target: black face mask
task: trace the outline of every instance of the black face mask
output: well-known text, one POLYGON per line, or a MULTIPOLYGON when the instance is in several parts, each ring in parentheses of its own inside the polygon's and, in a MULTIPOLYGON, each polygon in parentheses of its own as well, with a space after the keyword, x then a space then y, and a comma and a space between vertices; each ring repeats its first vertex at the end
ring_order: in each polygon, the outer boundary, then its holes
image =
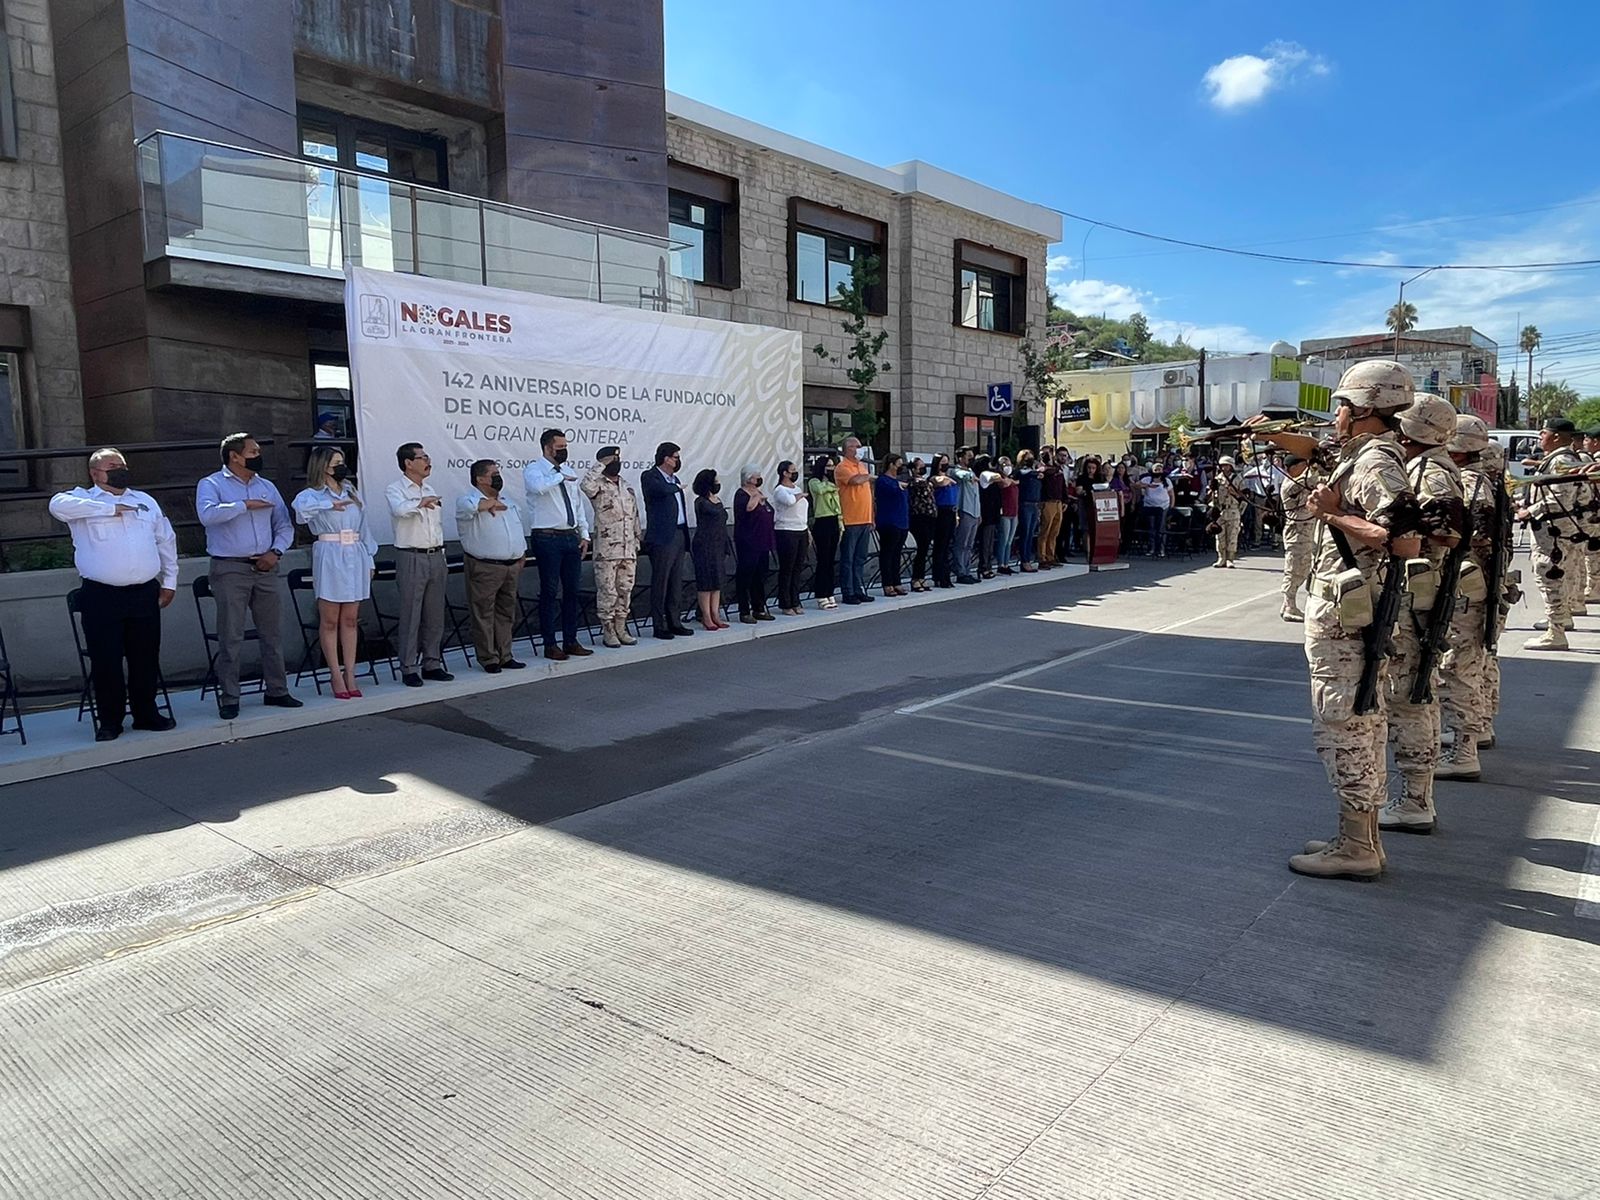
POLYGON ((502 491, 504 484, 504 478, 500 473, 496 473, 491 476, 489 481, 491 489, 497 492, 502 491))
POLYGON ((126 489, 131 483, 131 471, 125 467, 107 469, 106 474, 106 486, 119 489, 126 489))
POLYGON ((563 447, 554 451, 554 461, 557 466, 562 465, 567 461, 568 455, 568 449, 563 447))
POLYGON ((605 465, 603 472, 605 476, 614 478, 620 475, 622 466, 620 458, 612 460, 605 465))
POLYGON ((251 472, 259 474, 263 471, 264 465, 264 459, 262 455, 258 454, 243 460, 243 467, 251 472))
POLYGON ((351 477, 351 472, 348 466, 342 464, 333 468, 330 473, 332 478, 337 482, 343 483, 351 477))

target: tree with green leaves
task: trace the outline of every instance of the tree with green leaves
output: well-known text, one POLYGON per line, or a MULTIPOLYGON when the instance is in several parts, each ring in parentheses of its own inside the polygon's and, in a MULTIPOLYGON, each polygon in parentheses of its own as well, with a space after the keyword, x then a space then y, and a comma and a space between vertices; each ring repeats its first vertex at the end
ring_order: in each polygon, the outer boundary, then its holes
POLYGON ((1037 400, 1041 407, 1041 416, 1050 412, 1051 403, 1065 391, 1054 373, 1062 366, 1059 349, 1049 344, 1042 347, 1035 341, 1028 327, 1024 325, 1021 330, 1018 348, 1022 364, 1022 383, 1015 400, 1016 420, 1020 423, 1030 423, 1031 403, 1037 400))
POLYGON ((1497 400, 1497 427, 1502 428, 1520 428, 1521 390, 1513 372, 1512 376, 1507 384, 1500 388, 1497 400))
POLYGON ((1579 430, 1586 430, 1600 427, 1600 396, 1591 396, 1580 401, 1567 410, 1566 415, 1572 420, 1579 430))
POLYGON ((870 314, 869 295, 881 279, 882 266, 878 256, 869 254, 855 264, 848 281, 837 286, 838 306, 844 314, 840 324, 848 340, 845 356, 834 355, 823 342, 813 346, 813 353, 819 358, 843 369, 847 379, 854 385, 855 405, 851 412, 852 432, 865 443, 870 443, 880 429, 881 421, 875 407, 870 405, 872 386, 880 376, 893 373, 893 366, 879 359, 889 335, 886 329, 873 330, 869 321, 870 314))
POLYGON ((1386 318, 1386 326, 1392 332, 1398 335, 1406 333, 1416 328, 1418 315, 1415 305, 1408 302, 1401 303, 1397 302, 1388 311, 1386 318))
POLYGON ((1530 394, 1530 402, 1533 385, 1533 356, 1542 341, 1542 335, 1535 325, 1529 324, 1523 328, 1520 334, 1519 343, 1520 350, 1528 356, 1527 387, 1530 394))
POLYGON ((1579 394, 1564 381, 1543 381, 1530 388, 1528 402, 1530 426, 1537 428, 1546 418, 1565 415, 1579 403, 1579 394))
POLYGON ((1129 331, 1128 343, 1133 347, 1135 354, 1141 356, 1150 342, 1152 337, 1148 320, 1142 312, 1135 312, 1126 320, 1129 331))

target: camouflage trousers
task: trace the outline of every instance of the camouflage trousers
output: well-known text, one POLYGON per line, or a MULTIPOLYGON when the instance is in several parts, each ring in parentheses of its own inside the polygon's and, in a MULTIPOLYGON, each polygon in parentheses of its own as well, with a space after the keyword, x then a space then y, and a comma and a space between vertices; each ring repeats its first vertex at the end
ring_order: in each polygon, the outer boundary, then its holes
POLYGON ((1564 622, 1568 614, 1567 600, 1568 576, 1577 559, 1571 543, 1557 538, 1549 523, 1545 521, 1533 534, 1533 547, 1531 553, 1531 565, 1545 610, 1545 618, 1553 626, 1564 622))
POLYGON ((1383 709, 1383 681, 1380 673, 1378 704, 1372 713, 1356 715, 1353 708, 1365 658, 1361 633, 1347 633, 1340 624, 1334 605, 1314 595, 1307 603, 1305 651, 1310 671, 1313 718, 1312 743, 1341 807, 1369 812, 1382 807, 1386 799, 1385 742, 1387 725, 1383 709))
POLYGON ((597 597, 597 617, 602 625, 620 623, 629 618, 638 560, 630 558, 625 560, 594 560, 593 567, 597 597))
POLYGON ((1600 599, 1600 550, 1595 550, 1584 553, 1585 572, 1585 586, 1583 590, 1584 599, 1591 602, 1600 599))
POLYGON ((1308 582, 1312 566, 1314 550, 1314 537, 1297 532, 1299 526, 1290 526, 1290 532, 1286 534, 1282 589, 1285 607, 1297 607, 1296 598, 1298 593, 1308 582))
POLYGON ((1433 701, 1425 704, 1411 704, 1410 694, 1421 663, 1421 636, 1407 599, 1403 603, 1394 633, 1395 652, 1389 660, 1387 681, 1388 739, 1403 786, 1408 793, 1420 796, 1428 793, 1440 750, 1441 718, 1438 690, 1437 665, 1434 669, 1433 701))
POLYGON ((1469 602, 1462 598, 1458 603, 1451 630, 1448 649, 1441 660, 1439 696, 1442 726, 1455 731, 1458 740, 1486 734, 1493 720, 1497 698, 1497 669, 1491 675, 1491 663, 1497 668, 1497 659, 1483 645, 1484 601, 1469 602))
POLYGON ((1221 529, 1216 536, 1216 545, 1219 562, 1230 563, 1238 558, 1238 544, 1241 522, 1241 518, 1238 512, 1220 514, 1221 529))

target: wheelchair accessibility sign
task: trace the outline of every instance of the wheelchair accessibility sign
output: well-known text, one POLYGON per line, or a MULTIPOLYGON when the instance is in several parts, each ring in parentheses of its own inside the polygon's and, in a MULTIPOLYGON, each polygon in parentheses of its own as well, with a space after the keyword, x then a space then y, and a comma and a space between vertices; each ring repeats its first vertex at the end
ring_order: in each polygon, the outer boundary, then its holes
POLYGON ((991 416, 1009 416, 1014 415, 1013 386, 1011 382, 988 384, 987 395, 987 413, 991 416))

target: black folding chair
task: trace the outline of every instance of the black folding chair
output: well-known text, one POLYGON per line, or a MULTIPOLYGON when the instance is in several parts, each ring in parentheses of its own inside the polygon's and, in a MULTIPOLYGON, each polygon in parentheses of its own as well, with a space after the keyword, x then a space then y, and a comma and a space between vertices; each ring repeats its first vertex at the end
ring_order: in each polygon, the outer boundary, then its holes
MULTIPOLYGON (((98 726, 98 713, 92 681, 92 665, 82 624, 81 587, 70 590, 66 600, 82 677, 82 686, 76 719, 80 722, 86 711, 98 726)), ((171 719, 173 713, 170 698, 163 674, 158 665, 158 709, 171 719)))
MULTIPOLYGON (((289 573, 288 584, 302 638, 303 651, 294 681, 297 687, 306 673, 311 675, 319 696, 322 690, 322 677, 328 674, 327 665, 321 651, 320 630, 320 612, 315 593, 312 572, 309 568, 297 568, 289 573)), ((368 675, 376 686, 379 682, 372 656, 368 655, 363 663, 361 651, 366 643, 358 626, 357 675, 368 675)))
POLYGON ((369 605, 377 637, 364 639, 375 684, 377 680, 375 666, 378 661, 386 661, 393 679, 398 679, 401 673, 398 655, 398 607, 386 610, 379 593, 394 591, 397 587, 395 563, 391 560, 377 560, 374 564, 375 571, 370 592, 369 605))
POLYGON ((21 745, 26 746, 27 740, 23 724, 18 695, 4 642, 3 633, 0 633, 0 736, 14 733, 19 736, 21 745), (8 711, 14 722, 14 729, 7 729, 6 722, 8 711))
MULTIPOLYGON (((215 627, 215 601, 207 575, 202 574, 195 579, 192 585, 198 620, 208 658, 208 668, 199 699, 204 700, 208 692, 218 691, 218 686, 215 665, 220 649, 220 639, 215 627)), ((241 666, 240 685, 242 694, 257 694, 264 691, 264 682, 259 671, 252 677, 246 677, 241 666)), ((243 642, 259 642, 259 633, 252 625, 244 631, 243 642)))
POLYGON ((464 557, 447 558, 447 574, 445 584, 445 604, 448 627, 441 641, 441 657, 447 648, 453 645, 463 650, 468 667, 472 666, 475 657, 471 636, 470 601, 466 593, 464 557))

